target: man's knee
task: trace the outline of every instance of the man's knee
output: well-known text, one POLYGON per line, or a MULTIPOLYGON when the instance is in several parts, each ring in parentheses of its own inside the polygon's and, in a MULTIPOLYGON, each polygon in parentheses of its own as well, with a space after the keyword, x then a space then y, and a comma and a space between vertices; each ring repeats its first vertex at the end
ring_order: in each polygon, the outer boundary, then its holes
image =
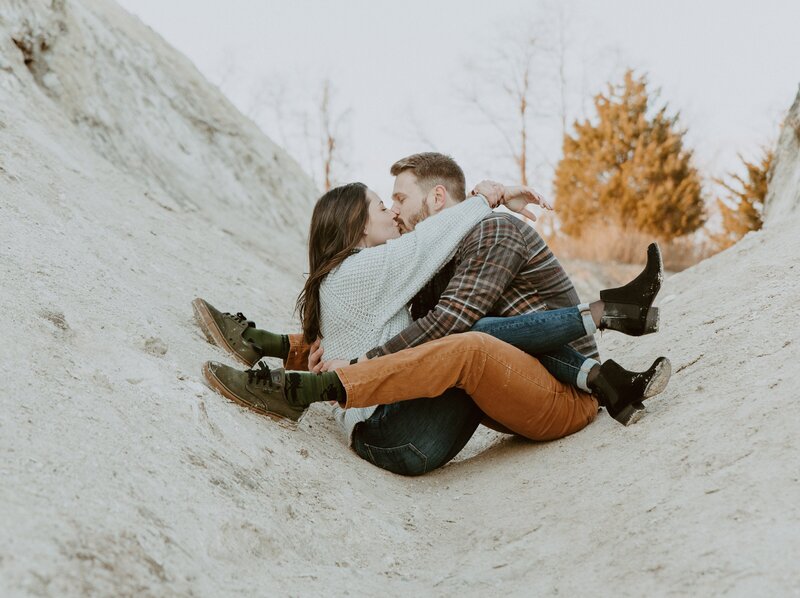
POLYGON ((393 447, 381 447, 361 442, 356 449, 359 456, 380 468, 399 475, 408 476, 418 476, 428 472, 428 456, 421 451, 412 443, 407 443, 393 447))
POLYGON ((369 420, 358 425, 354 431, 353 446, 359 456, 381 468, 402 475, 421 475, 444 465, 460 451, 475 431, 483 415, 469 396, 459 389, 450 389, 441 396, 433 398, 422 398, 381 407, 369 420))
POLYGON ((461 341, 464 345, 464 349, 468 350, 485 351, 490 351, 492 346, 498 342, 496 338, 484 332, 474 331, 469 331, 458 335, 462 339, 461 341))

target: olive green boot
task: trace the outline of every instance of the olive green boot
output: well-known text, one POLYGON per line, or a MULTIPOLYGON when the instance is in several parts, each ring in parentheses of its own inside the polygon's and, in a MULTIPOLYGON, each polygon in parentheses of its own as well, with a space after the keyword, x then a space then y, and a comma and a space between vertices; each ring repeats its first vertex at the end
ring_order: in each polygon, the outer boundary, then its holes
POLYGON ((261 414, 294 428, 306 411, 305 407, 294 404, 286 396, 284 389, 286 385, 286 376, 283 368, 271 369, 262 362, 259 368, 242 371, 214 362, 206 362, 203 366, 203 375, 209 386, 227 398, 260 414, 261 414))
POLYGON ((253 322, 247 320, 242 313, 233 314, 220 312, 204 300, 197 297, 192 303, 197 321, 209 342, 227 351, 241 362, 251 368, 263 356, 257 349, 254 344, 246 340, 242 336, 243 332, 255 326, 253 322))

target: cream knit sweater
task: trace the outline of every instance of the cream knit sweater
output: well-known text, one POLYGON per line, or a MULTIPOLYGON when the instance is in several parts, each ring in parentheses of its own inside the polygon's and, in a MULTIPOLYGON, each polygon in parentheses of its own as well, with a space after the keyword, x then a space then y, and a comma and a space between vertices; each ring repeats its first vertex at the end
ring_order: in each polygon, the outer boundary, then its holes
MULTIPOLYGON (((321 323, 322 343, 325 359, 350 359, 362 356, 369 350, 384 343, 406 328, 412 322, 407 305, 420 289, 451 259, 460 243, 469 231, 492 212, 484 196, 475 196, 422 221, 412 231, 382 245, 363 249, 349 257, 326 277, 320 287, 321 323)), ((344 410, 335 406, 335 416, 349 440, 356 424, 367 419, 377 407, 344 410)))

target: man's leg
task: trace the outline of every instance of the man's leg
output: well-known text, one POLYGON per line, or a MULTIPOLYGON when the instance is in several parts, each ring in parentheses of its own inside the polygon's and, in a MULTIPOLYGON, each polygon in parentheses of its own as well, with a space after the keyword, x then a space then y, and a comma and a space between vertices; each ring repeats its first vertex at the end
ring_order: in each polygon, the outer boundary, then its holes
POLYGON ((441 397, 417 399, 379 407, 369 419, 357 425, 352 438, 354 451, 364 459, 381 468, 400 475, 420 475, 440 467, 450 461, 466 444, 483 418, 483 414, 466 393, 459 389, 449 389, 441 397))
MULTIPOLYGON (((445 337, 401 352, 319 374, 298 371, 272 370, 262 363, 258 369, 240 371, 218 363, 208 362, 203 366, 203 374, 210 386, 228 398, 265 415, 298 422, 307 406, 319 401, 336 401, 348 408, 384 405, 417 398, 439 396, 449 388, 457 387, 466 391, 484 413, 513 432, 537 440, 555 439, 577 431, 595 418, 598 402, 589 395, 553 378, 538 360, 503 342, 483 333, 469 332, 445 337)), ((596 389, 610 415, 625 425, 632 421, 633 404, 663 391, 671 373, 669 360, 660 356, 646 372, 629 372, 611 360, 602 366, 596 381, 596 389)))
MULTIPOLYGON (((419 475, 442 466, 458 454, 471 437, 480 422, 500 432, 511 433, 507 428, 486 417, 461 389, 450 389, 441 397, 419 399, 381 406, 371 418, 357 427, 353 435, 353 447, 361 457, 386 470, 403 475, 419 475)), ((537 312, 513 317, 484 317, 471 330, 484 332, 531 354, 550 351, 536 357, 556 379, 588 391, 586 380, 589 369, 597 361, 588 359, 567 344, 595 331, 594 322, 586 322, 588 305, 575 308, 537 312)))
MULTIPOLYGON (((450 388, 442 397, 418 399, 380 406, 370 419, 358 425, 353 434, 353 448, 364 459, 383 469, 402 475, 419 475, 440 467, 450 461, 465 445, 481 421, 493 429, 507 433, 511 431, 486 417, 464 391, 450 388)), ((587 330, 586 315, 579 307, 538 312, 512 317, 486 317, 478 321, 472 330, 480 331, 500 339, 529 353, 551 352, 537 357, 557 379, 575 386, 586 371, 585 362, 595 363, 565 344, 594 332, 594 327, 587 330)))
POLYGON ((596 417, 598 404, 593 397, 553 378, 537 360, 521 351, 485 334, 469 332, 439 339, 414 348, 337 370, 338 375, 347 393, 346 407, 363 407, 378 404, 389 404, 422 396, 438 396, 449 388, 458 387, 466 391, 485 414, 516 433, 535 440, 549 440, 562 437, 582 429, 596 417))

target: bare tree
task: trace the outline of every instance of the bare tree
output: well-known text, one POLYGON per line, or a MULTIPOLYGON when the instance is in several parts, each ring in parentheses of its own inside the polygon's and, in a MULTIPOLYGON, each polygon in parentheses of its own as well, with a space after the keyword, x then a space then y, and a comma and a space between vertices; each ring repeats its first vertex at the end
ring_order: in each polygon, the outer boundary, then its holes
POLYGON ((222 51, 217 63, 213 68, 210 78, 213 83, 221 90, 227 90, 232 82, 234 82, 240 74, 237 54, 233 46, 227 45, 222 51))
POLYGON ((331 189, 334 184, 336 167, 345 165, 339 153, 339 143, 343 134, 343 127, 347 124, 350 114, 350 109, 336 111, 334 104, 334 90, 331 81, 327 78, 323 83, 319 109, 321 142, 321 156, 323 188, 326 192, 331 189))
POLYGON ((519 170, 519 179, 522 185, 528 185, 528 113, 533 99, 531 91, 533 61, 537 48, 537 39, 529 35, 520 41, 519 45, 515 52, 508 53, 506 57, 511 68, 511 78, 503 87, 506 92, 513 100, 517 108, 519 135, 519 143, 516 148, 512 148, 512 154, 519 170))
POLYGON ((245 114, 255 122, 275 141, 290 152, 291 141, 290 136, 290 126, 294 118, 287 107, 291 104, 289 87, 284 77, 273 76, 259 81, 249 95, 249 101, 245 109, 245 114))
POLYGON ((538 37, 525 32, 511 39, 505 39, 487 63, 479 62, 470 65, 470 70, 478 75, 477 79, 480 83, 480 88, 473 87, 465 92, 465 99, 500 136, 510 157, 513 161, 518 183, 528 185, 533 165, 538 169, 542 166, 553 167, 543 147, 531 133, 534 122, 548 116, 548 100, 542 92, 541 60, 546 56, 544 42, 538 37))
POLYGON ((405 118, 393 120, 384 130, 389 134, 412 144, 416 148, 420 148, 415 151, 441 151, 438 145, 431 137, 427 124, 420 116, 414 104, 410 102, 405 105, 404 112, 405 118))
POLYGON ((567 16, 563 4, 558 4, 552 9, 554 29, 554 34, 552 48, 554 59, 559 100, 558 111, 559 118, 561 125, 561 136, 565 135, 567 130, 567 117, 568 113, 567 100, 567 93, 568 85, 566 71, 567 39, 567 16))
POLYGON ((346 173, 348 166, 343 150, 347 145, 351 112, 349 108, 339 108, 334 85, 329 78, 323 80, 318 94, 300 94, 298 89, 307 89, 311 86, 301 82, 290 83, 285 76, 271 75, 256 85, 250 93, 250 100, 245 111, 263 130, 295 158, 320 188, 326 191, 333 187, 346 173))
MULTIPOLYGON (((515 30, 499 36, 495 48, 484 58, 474 59, 467 65, 474 81, 471 88, 463 89, 462 97, 499 135, 505 149, 505 155, 512 160, 518 183, 528 185, 533 176, 553 173, 557 157, 552 149, 566 132, 570 114, 570 74, 567 67, 570 47, 569 18, 563 5, 558 3, 544 4, 535 14, 529 14, 515 21, 515 30)), ((506 25, 497 30, 509 29, 506 25)))

